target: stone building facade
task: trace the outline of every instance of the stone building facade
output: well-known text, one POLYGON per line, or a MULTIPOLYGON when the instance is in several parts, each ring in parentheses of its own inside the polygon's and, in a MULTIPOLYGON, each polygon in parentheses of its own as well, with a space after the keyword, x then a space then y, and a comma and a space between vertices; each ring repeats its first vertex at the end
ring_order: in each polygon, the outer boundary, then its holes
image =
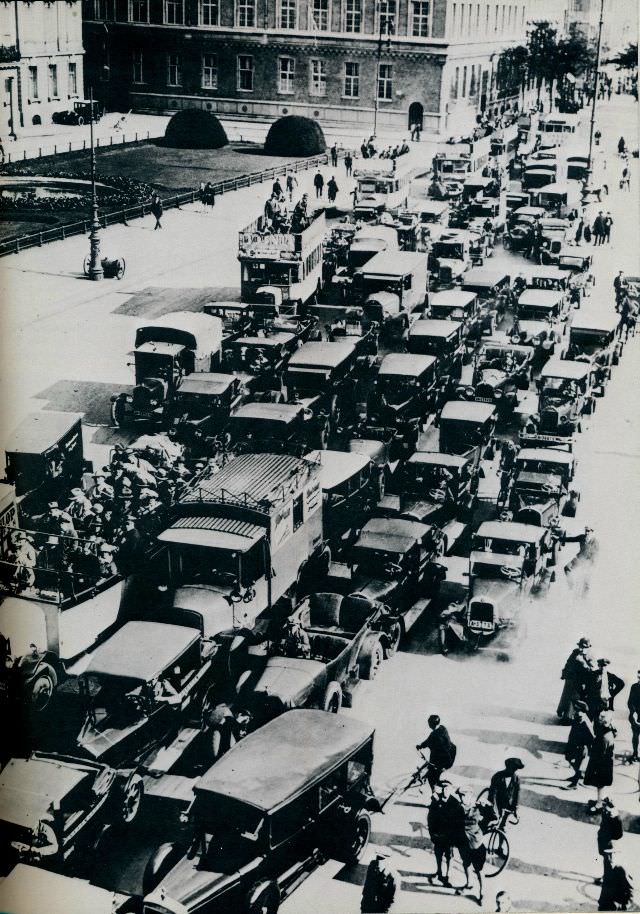
POLYGON ((2 104, 0 108, 0 137, 15 136, 23 129, 36 125, 50 123, 53 114, 71 108, 75 100, 84 98, 83 76, 82 11, 81 0, 0 0, 0 86, 2 93, 2 104))
POLYGON ((303 114, 327 125, 361 125, 363 133, 371 133, 375 122, 380 129, 407 129, 410 123, 420 120, 426 133, 450 133, 465 128, 480 110, 490 107, 496 96, 494 70, 501 49, 526 40, 526 0, 504 3, 439 0, 84 0, 85 48, 95 90, 110 107, 169 113, 183 107, 200 106, 224 116, 271 120, 286 114, 303 114))

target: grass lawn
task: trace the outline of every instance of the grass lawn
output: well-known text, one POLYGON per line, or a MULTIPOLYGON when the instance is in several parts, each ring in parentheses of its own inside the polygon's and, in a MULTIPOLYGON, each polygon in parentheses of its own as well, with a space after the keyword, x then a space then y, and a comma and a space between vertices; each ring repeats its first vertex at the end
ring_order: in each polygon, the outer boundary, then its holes
MULTIPOLYGON (((261 145, 248 143, 235 143, 218 150, 190 150, 169 148, 150 142, 141 145, 126 147, 105 147, 97 150, 96 167, 100 176, 124 176, 155 186, 162 196, 197 188, 201 182, 217 182, 284 165, 301 157, 281 157, 265 155, 261 145)), ((65 176, 86 175, 90 167, 89 152, 74 152, 43 160, 36 159, 24 161, 11 173, 37 176, 63 172, 65 176)), ((15 221, 0 220, 0 240, 19 234, 28 234, 46 227, 36 222, 19 221, 18 214, 15 221)), ((85 212, 65 211, 52 216, 48 214, 49 226, 77 221, 88 216, 85 212)))

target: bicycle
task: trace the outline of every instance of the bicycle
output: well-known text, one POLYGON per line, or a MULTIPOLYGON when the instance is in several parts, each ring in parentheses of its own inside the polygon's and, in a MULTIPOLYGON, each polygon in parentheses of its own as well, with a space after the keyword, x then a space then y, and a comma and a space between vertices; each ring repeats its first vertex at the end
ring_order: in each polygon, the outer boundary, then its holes
POLYGON ((408 781, 394 788, 386 799, 381 804, 382 808, 395 799, 412 789, 417 788, 420 790, 428 783, 428 776, 431 769, 437 770, 425 756, 424 753, 421 753, 422 760, 418 765, 414 772, 410 775, 408 781))
MULTIPOLYGON (((482 827, 488 837, 486 846, 487 850, 485 866, 485 874, 487 878, 492 878, 497 876, 504 870, 508 863, 510 855, 510 847, 505 827, 509 824, 518 824, 519 820, 517 815, 508 810, 503 810, 500 814, 496 815, 482 827)), ((475 804, 479 806, 491 807, 495 814, 495 807, 489 800, 489 788, 484 788, 479 794, 475 804)))

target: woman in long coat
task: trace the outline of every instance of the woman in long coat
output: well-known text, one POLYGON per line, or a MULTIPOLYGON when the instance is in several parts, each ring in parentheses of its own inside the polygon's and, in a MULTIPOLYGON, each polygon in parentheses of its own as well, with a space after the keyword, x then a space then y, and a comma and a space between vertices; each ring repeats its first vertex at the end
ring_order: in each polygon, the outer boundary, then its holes
POLYGON ((611 786, 613 782, 613 775, 615 740, 616 731, 613 726, 611 712, 605 711, 600 714, 595 727, 595 737, 590 750, 589 759, 585 773, 584 780, 584 785, 595 787, 597 792, 596 800, 589 801, 589 812, 599 812, 602 807, 602 800, 603 790, 611 786))

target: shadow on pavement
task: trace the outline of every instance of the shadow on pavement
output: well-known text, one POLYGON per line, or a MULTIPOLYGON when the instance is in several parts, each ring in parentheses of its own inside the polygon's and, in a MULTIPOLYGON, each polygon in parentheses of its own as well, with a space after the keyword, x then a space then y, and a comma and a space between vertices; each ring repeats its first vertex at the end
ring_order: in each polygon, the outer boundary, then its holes
POLYGON ((62 379, 35 395, 37 399, 46 401, 45 409, 83 413, 83 422, 90 425, 98 425, 107 426, 111 425, 110 406, 110 396, 116 392, 120 392, 123 388, 115 383, 94 382, 62 379))
POLYGON ((174 311, 183 311, 200 312, 205 304, 216 301, 240 301, 239 289, 235 287, 171 288, 150 286, 140 291, 133 293, 129 299, 115 309, 112 313, 136 317, 155 318, 174 311))
POLYGON ((544 739, 536 735, 505 731, 493 731, 470 728, 461 730, 463 734, 472 736, 485 743, 494 744, 508 744, 526 749, 537 758, 542 758, 542 752, 548 752, 563 755, 567 744, 560 741, 544 739))

